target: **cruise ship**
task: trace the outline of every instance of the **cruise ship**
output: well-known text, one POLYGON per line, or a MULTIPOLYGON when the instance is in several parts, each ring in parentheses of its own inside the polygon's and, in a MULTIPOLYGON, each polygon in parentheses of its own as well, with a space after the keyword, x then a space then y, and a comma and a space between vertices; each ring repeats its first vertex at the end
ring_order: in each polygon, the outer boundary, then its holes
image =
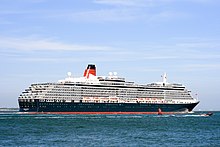
POLYGON ((166 75, 164 73, 162 82, 156 82, 143 85, 133 82, 124 80, 125 78, 118 77, 116 72, 109 72, 109 76, 96 76, 96 66, 93 64, 88 64, 87 68, 86 68, 82 77, 74 78, 70 71, 64 80, 60 80, 57 82, 39 83, 33 84, 22 92, 18 98, 19 108, 20 112, 35 114, 41 113, 46 114, 163 114, 184 113, 191 112, 199 102, 197 99, 193 98, 190 91, 185 88, 182 84, 168 83, 166 75))

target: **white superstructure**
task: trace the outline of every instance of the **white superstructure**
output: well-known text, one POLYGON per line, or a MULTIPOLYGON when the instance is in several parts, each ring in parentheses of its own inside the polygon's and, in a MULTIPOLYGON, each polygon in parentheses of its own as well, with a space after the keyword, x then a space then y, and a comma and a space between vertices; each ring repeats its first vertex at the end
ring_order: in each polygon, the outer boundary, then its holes
POLYGON ((73 102, 96 103, 138 103, 169 104, 186 104, 195 103, 198 101, 193 98, 188 90, 181 84, 172 84, 167 82, 167 77, 165 73, 162 82, 157 82, 149 84, 143 85, 139 85, 132 82, 125 81, 125 79, 117 76, 117 73, 109 73, 109 76, 96 76, 94 69, 87 68, 85 72, 83 77, 76 78, 72 77, 72 73, 68 72, 68 77, 63 80, 60 80, 56 83, 45 83, 33 84, 27 89, 19 96, 19 101, 24 102, 30 102, 35 100, 33 99, 39 99, 40 102, 73 102))

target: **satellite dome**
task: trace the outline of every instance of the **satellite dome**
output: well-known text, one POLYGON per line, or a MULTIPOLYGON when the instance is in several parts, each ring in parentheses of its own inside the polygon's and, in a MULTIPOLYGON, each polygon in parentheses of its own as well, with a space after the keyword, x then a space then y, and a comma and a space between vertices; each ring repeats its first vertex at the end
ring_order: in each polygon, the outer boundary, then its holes
POLYGON ((66 74, 70 77, 72 74, 73 73, 69 72, 66 74))

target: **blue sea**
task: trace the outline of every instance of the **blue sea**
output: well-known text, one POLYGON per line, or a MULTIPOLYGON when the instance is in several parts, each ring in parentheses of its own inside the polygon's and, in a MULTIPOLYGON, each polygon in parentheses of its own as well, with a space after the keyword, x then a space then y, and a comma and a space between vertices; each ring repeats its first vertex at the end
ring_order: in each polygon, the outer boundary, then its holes
POLYGON ((199 146, 220 146, 220 112, 214 112, 213 116, 206 117, 199 115, 205 112, 197 112, 189 114, 175 115, 160 115, 162 116, 154 115, 49 115, 41 115, 19 114, 17 109, 0 109, 0 146, 68 146, 124 146, 199 146))

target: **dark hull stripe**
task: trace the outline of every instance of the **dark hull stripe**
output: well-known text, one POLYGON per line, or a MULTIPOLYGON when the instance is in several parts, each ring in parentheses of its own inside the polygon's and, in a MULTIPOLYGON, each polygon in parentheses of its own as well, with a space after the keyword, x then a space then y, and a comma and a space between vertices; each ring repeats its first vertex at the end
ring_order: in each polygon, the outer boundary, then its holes
POLYGON ((37 101, 38 102, 19 102, 20 110, 20 112, 42 112, 42 113, 46 112, 55 113, 76 113, 74 114, 81 113, 85 113, 89 114, 94 113, 103 113, 103 114, 107 113, 111 114, 115 113, 119 114, 120 113, 127 113, 125 114, 134 113, 136 114, 141 113, 147 114, 152 113, 157 113, 160 108, 164 113, 169 113, 174 112, 178 113, 179 112, 183 112, 192 111, 193 109, 198 103, 184 104, 158 104, 138 103, 66 103, 62 102, 64 103, 41 102, 37 101))
MULTIPOLYGON (((117 115, 124 114, 130 115, 135 114, 158 114, 158 112, 18 112, 21 114, 65 114, 63 115, 70 114, 89 115, 93 115, 104 114, 102 115, 113 114, 115 115, 119 114, 117 115)), ((181 114, 185 112, 183 112, 162 112, 159 114, 181 114)))

